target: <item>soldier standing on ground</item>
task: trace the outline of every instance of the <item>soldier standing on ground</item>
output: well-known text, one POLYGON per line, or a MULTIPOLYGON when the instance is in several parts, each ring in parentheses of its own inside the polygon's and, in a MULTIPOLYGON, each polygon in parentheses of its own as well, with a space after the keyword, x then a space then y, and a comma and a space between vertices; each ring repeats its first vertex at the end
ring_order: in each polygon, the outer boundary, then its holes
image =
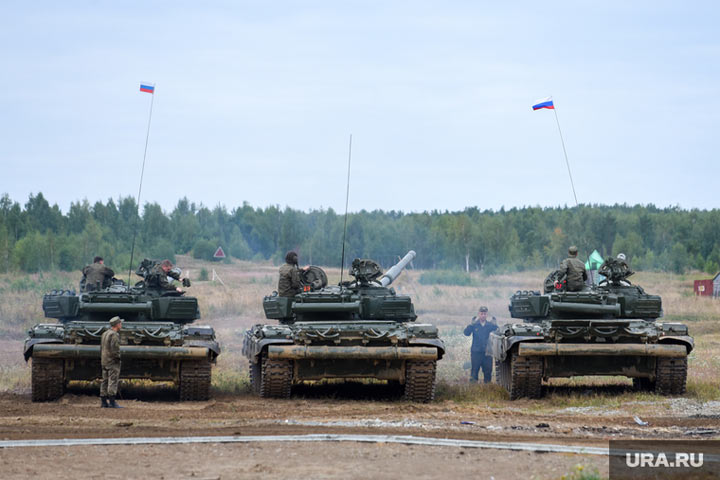
POLYGON ((494 316, 491 322, 487 322, 488 309, 484 306, 480 306, 477 317, 473 317, 470 324, 465 328, 464 333, 467 336, 472 335, 471 358, 471 374, 470 383, 477 383, 479 371, 482 368, 484 384, 491 381, 493 362, 491 356, 486 355, 486 350, 490 333, 498 328, 494 316))
POLYGON ((162 263, 157 264, 151 268, 145 280, 147 286, 157 288, 168 291, 175 291, 181 294, 183 291, 180 287, 176 287, 169 282, 168 281, 168 276, 176 280, 181 280, 179 274, 173 270, 174 265, 170 260, 166 259, 161 262, 162 263))
POLYGON ((573 292, 576 291, 580 291, 584 288, 585 282, 587 279, 587 274, 584 263, 577 258, 578 250, 576 246, 571 246, 568 250, 568 258, 564 259, 559 268, 560 272, 566 275, 567 287, 567 291, 573 292))
MULTIPOLYGON (((293 251, 289 251, 286 255, 285 260, 286 263, 280 267, 279 272, 278 291, 278 295, 282 297, 293 297, 298 293, 302 292, 302 287, 300 279, 300 270, 298 267, 298 257, 297 253, 293 251)), ((302 269, 304 270, 308 270, 308 265, 302 269)))
POLYGON ((121 365, 119 331, 122 327, 123 319, 115 315, 109 322, 110 328, 103 333, 101 339, 101 355, 102 381, 100 389, 101 405, 102 408, 122 408, 116 401, 121 365))
POLYGON ((92 264, 85 266, 82 270, 85 282, 84 287, 84 291, 92 291, 101 289, 107 287, 107 283, 114 275, 114 271, 104 265, 104 259, 99 256, 95 256, 92 264))

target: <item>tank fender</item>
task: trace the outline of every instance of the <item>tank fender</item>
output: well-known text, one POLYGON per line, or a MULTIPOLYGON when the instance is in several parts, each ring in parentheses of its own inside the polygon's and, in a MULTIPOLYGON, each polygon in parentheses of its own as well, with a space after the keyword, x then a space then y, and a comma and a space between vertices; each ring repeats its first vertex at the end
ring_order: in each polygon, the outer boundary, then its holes
POLYGON ((268 345, 286 345, 295 343, 292 339, 272 338, 266 338, 258 340, 254 340, 254 337, 246 336, 243 342, 242 353, 245 356, 253 363, 257 363, 259 360, 259 356, 268 345))
POLYGON ((213 361, 221 352, 220 344, 216 341, 210 340, 192 340, 190 341, 185 341, 183 346, 192 347, 203 347, 209 349, 212 353, 213 361))
POLYGON ((37 344, 60 344, 64 342, 57 340, 59 339, 45 338, 31 338, 26 340, 24 347, 24 356, 26 363, 32 356, 33 346, 37 344))
POLYGON ((504 361, 507 357, 507 353, 517 344, 521 342, 542 342, 545 338, 536 336, 508 336, 510 337, 495 335, 491 334, 489 342, 486 349, 486 355, 490 355, 497 360, 504 361))
POLYGON ((445 353, 445 347, 444 343, 441 339, 427 338, 414 338, 407 341, 409 345, 417 346, 421 346, 436 347, 438 350, 438 360, 442 358, 445 353))
POLYGON ((693 350, 694 346, 694 341, 692 337, 688 336, 662 336, 657 342, 663 344, 678 344, 686 346, 688 355, 693 350))

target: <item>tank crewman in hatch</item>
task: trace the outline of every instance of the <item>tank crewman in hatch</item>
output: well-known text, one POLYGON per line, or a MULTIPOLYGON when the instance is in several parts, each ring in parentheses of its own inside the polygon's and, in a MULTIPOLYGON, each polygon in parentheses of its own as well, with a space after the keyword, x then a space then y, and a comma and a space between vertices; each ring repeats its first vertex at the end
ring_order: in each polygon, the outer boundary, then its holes
POLYGON ((491 321, 487 321, 488 311, 487 307, 481 306, 478 311, 478 315, 472 318, 471 323, 464 329, 464 335, 468 336, 472 335, 471 358, 471 374, 470 383, 478 383, 478 378, 479 370, 482 369, 484 383, 490 383, 492 374, 493 362, 492 356, 486 355, 486 350, 490 333, 498 328, 494 316, 491 321))
POLYGON ((566 275, 567 283, 567 291, 575 292, 576 291, 580 291, 584 288, 585 282, 587 279, 587 274, 584 263, 577 258, 578 250, 576 246, 571 246, 568 250, 568 257, 560 263, 559 271, 566 275))
POLYGON ((122 327, 123 318, 116 316, 109 320, 110 327, 101 335, 101 355, 102 381, 100 389, 101 405, 102 408, 123 408, 117 404, 115 398, 117 394, 121 365, 119 331, 122 327))
MULTIPOLYGON (((302 287, 300 279, 300 271, 298 267, 298 257, 297 253, 293 251, 288 251, 285 257, 285 264, 281 266, 279 270, 278 291, 278 295, 282 297, 293 297, 302 291, 302 287)), ((308 270, 309 266, 305 266, 302 270, 308 270)))
POLYGON ((104 265, 104 259, 99 256, 95 256, 92 264, 85 266, 82 270, 85 282, 84 291, 92 291, 101 289, 107 287, 110 279, 114 276, 114 271, 104 265))
POLYGON ((179 287, 176 287, 168 281, 168 276, 176 280, 181 280, 180 275, 175 271, 173 271, 173 264, 170 260, 166 259, 161 262, 162 263, 157 264, 151 268, 146 278, 146 286, 153 288, 156 288, 167 291, 175 291, 182 294, 183 290, 179 287))

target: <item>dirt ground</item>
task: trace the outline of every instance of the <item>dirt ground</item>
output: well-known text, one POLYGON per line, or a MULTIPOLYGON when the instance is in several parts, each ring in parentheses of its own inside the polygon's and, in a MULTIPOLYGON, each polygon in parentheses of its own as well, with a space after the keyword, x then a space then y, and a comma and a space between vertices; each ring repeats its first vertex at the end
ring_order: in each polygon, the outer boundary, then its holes
MULTIPOLYGON (((171 387, 126 386, 121 410, 101 409, 93 386, 76 387, 58 401, 41 404, 31 402, 28 393, 0 394, 0 440, 166 436, 277 435, 320 433, 385 434, 492 441, 506 441, 606 447, 611 438, 718 438, 720 427, 720 405, 709 404, 696 409, 687 404, 670 407, 669 413, 645 416, 646 427, 638 425, 631 415, 590 408, 535 413, 520 401, 517 408, 500 408, 447 401, 425 405, 409 404, 393 398, 394 392, 382 385, 363 386, 364 393, 386 400, 356 400, 358 384, 300 387, 292 399, 266 401, 247 394, 217 394, 209 402, 176 402, 171 387)), ((396 478, 435 478, 450 473, 461 478, 557 478, 576 470, 578 464, 607 476, 607 456, 523 452, 471 448, 322 442, 311 443, 217 444, 66 447, 29 447, 0 449, 0 463, 4 478, 264 478, 360 478, 392 476, 396 478), (100 474, 100 467, 116 462, 115 476, 100 474)))

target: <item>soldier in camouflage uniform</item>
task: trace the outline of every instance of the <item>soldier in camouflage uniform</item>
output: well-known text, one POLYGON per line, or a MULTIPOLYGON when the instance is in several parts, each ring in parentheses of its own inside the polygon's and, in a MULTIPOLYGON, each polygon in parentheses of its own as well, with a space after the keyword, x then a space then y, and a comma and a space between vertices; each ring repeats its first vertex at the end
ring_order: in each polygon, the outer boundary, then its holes
POLYGON ((166 259, 151 268, 145 279, 146 286, 153 288, 157 288, 161 290, 171 291, 175 291, 182 294, 183 290, 179 287, 176 287, 169 282, 168 281, 168 276, 176 280, 181 280, 179 274, 173 270, 173 265, 171 261, 166 259))
POLYGON ((585 264, 577 258, 578 250, 576 246, 570 246, 568 252, 569 257, 563 260, 559 268, 560 272, 566 275, 567 283, 567 291, 581 291, 584 287, 587 275, 585 264))
MULTIPOLYGON (((296 252, 291 251, 286 254, 285 259, 286 263, 280 267, 279 272, 278 291, 278 295, 282 297, 293 297, 298 293, 302 292, 302 287, 300 279, 300 270, 298 267, 298 256, 296 252)), ((305 266, 302 270, 306 270, 310 267, 305 266)))
POLYGON ((101 405, 102 408, 123 408, 116 403, 116 398, 117 393, 121 366, 119 329, 121 330, 123 319, 115 315, 110 321, 110 328, 103 333, 101 339, 101 353, 102 381, 100 389, 101 405))
POLYGON ((103 257, 95 256, 92 264, 85 266, 82 270, 84 277, 84 291, 92 291, 101 289, 107 287, 110 279, 114 276, 114 271, 104 265, 103 257))

